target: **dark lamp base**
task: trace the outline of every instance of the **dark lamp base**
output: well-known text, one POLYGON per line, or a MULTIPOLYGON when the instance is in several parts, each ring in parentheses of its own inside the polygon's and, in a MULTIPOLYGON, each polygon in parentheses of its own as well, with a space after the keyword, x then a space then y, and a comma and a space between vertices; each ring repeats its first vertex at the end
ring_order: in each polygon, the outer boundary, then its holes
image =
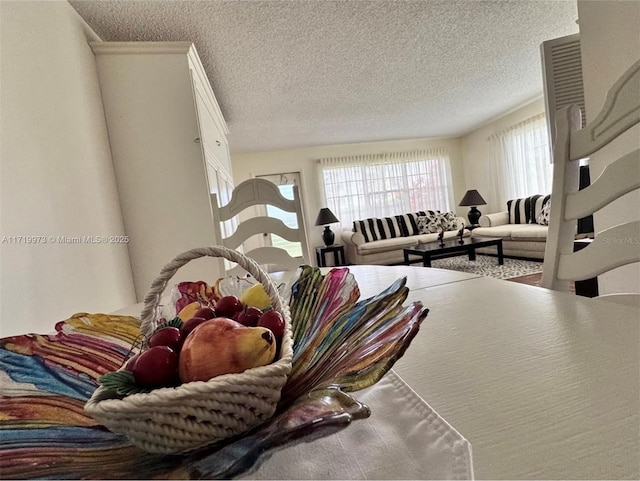
POLYGON ((474 206, 472 206, 468 214, 468 219, 471 225, 477 225, 480 217, 481 216, 481 212, 474 206))
POLYGON ((324 242, 326 246, 330 246, 334 244, 335 239, 335 235, 331 230, 329 226, 325 226, 325 230, 323 231, 322 236, 324 242))

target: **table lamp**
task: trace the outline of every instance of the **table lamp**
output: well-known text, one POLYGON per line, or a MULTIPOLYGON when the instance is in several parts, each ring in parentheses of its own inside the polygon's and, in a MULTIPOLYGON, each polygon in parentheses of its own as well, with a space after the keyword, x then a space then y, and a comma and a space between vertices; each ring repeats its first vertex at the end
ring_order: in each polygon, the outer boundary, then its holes
POLYGON ((335 235, 331 230, 328 224, 337 223, 339 221, 329 208, 321 208, 315 223, 316 227, 317 226, 325 225, 325 228, 322 234, 322 237, 325 244, 327 246, 333 245, 335 239, 335 235))
POLYGON ((459 206, 471 206, 470 210, 468 214, 468 219, 471 225, 477 225, 480 217, 481 213, 476 206, 481 205, 486 205, 486 201, 482 197, 477 190, 468 190, 459 204, 459 206))

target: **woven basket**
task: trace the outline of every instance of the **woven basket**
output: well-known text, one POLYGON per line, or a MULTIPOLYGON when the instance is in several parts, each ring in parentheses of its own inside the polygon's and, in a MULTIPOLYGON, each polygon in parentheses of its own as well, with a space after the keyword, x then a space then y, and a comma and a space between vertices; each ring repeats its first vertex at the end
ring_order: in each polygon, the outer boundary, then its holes
POLYGON ((144 394, 136 394, 121 398, 112 391, 99 387, 85 405, 86 412, 113 432, 125 434, 134 444, 149 452, 158 453, 182 453, 244 432, 262 423, 273 415, 283 387, 291 370, 292 352, 291 320, 288 305, 281 299, 273 282, 255 261, 239 253, 221 246, 194 249, 179 255, 163 268, 146 295, 141 316, 141 333, 148 337, 155 328, 153 317, 167 283, 180 267, 194 259, 207 256, 220 257, 236 262, 262 283, 272 302, 272 306, 284 316, 286 326, 278 359, 269 365, 249 369, 241 373, 222 375, 205 382, 193 382, 170 388, 160 388, 144 394))

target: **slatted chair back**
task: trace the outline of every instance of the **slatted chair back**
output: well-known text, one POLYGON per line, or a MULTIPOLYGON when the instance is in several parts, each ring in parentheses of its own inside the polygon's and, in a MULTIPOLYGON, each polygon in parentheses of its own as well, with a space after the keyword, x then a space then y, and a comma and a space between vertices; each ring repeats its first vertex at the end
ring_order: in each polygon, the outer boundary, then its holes
MULTIPOLYGON (((613 142, 623 133, 640 122, 640 59, 615 83, 608 93, 603 108, 593 121, 581 129, 581 111, 576 105, 558 110, 556 117, 557 136, 553 151, 554 168, 549 229, 545 252, 541 285, 555 290, 568 291, 570 281, 589 279, 621 266, 640 261, 640 220, 625 222, 597 233, 593 241, 584 249, 574 252, 574 244, 577 220, 592 214, 626 194, 640 188, 640 148, 609 163, 598 178, 583 190, 578 190, 579 178, 579 160, 588 157, 613 142)), ((601 299, 640 306, 640 295, 636 293, 616 293, 602 296, 601 299)))
MULTIPOLYGON (((302 264, 310 264, 310 258, 307 241, 306 228, 298 187, 293 185, 293 199, 286 199, 280 192, 275 184, 263 179, 248 179, 240 184, 234 189, 229 203, 220 207, 216 194, 211 194, 212 198, 213 216, 217 237, 225 247, 236 250, 246 241, 254 235, 275 234, 289 241, 301 243, 302 258, 292 256, 284 249, 270 246, 266 247, 259 247, 243 252, 247 257, 251 257, 268 272, 294 270, 302 264), (252 217, 240 223, 232 234, 225 238, 222 237, 222 223, 231 219, 244 210, 255 205, 271 205, 291 213, 295 213, 297 221, 297 228, 288 227, 281 219, 265 216, 252 217)), ((226 270, 226 275, 240 275, 244 273, 243 269, 237 265, 226 270)))

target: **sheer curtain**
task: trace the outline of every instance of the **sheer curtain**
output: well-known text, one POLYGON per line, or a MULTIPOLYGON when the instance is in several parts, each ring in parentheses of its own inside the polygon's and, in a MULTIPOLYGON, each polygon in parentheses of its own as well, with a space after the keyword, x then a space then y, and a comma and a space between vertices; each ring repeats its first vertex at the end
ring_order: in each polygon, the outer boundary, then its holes
POLYGON ((354 220, 372 217, 383 217, 429 209, 434 210, 449 211, 453 203, 453 193, 448 152, 442 148, 409 152, 354 156, 319 160, 327 205, 340 221, 341 227, 350 229, 354 220))
POLYGON ((545 115, 541 114, 516 125, 507 130, 493 135, 489 137, 491 158, 490 172, 493 185, 494 200, 501 209, 505 209, 507 200, 538 194, 551 194, 553 164, 551 164, 549 141, 545 115))

